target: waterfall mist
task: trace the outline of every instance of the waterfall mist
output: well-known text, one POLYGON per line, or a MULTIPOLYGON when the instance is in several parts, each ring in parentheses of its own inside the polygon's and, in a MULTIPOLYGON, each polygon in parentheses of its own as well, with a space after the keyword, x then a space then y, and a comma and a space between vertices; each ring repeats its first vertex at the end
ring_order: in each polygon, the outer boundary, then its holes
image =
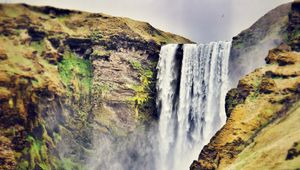
POLYGON ((261 41, 260 42, 244 48, 237 57, 233 57, 236 55, 232 54, 229 60, 230 65, 229 70, 229 76, 230 82, 229 87, 235 87, 238 85, 238 81, 244 76, 255 70, 255 69, 265 65, 265 57, 268 55, 269 49, 272 49, 278 46, 283 42, 282 39, 282 35, 276 34, 276 32, 280 32, 278 31, 273 31, 271 32, 275 32, 274 35, 270 35, 266 37, 261 41))
POLYGON ((138 128, 137 130, 126 136, 120 137, 116 137, 110 134, 94 134, 94 151, 88 161, 87 165, 87 169, 92 170, 147 170, 151 170, 155 169, 155 158, 157 151, 156 149, 157 143, 155 136, 157 132, 155 128, 157 126, 155 123, 148 127, 143 126, 138 128))

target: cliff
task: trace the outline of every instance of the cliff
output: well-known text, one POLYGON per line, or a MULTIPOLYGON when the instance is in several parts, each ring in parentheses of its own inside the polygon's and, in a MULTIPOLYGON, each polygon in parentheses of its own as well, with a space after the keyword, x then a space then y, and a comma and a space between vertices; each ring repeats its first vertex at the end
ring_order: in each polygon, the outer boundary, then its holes
POLYGON ((125 136, 143 124, 155 119, 155 83, 156 73, 155 69, 161 44, 169 43, 187 43, 191 41, 182 37, 156 29, 147 23, 98 13, 90 13, 50 7, 37 7, 24 4, 0 4, 0 148, 0 169, 82 169, 94 147, 93 139, 98 137, 94 135, 125 136))
MULTIPOLYGON (((239 82, 237 87, 229 91, 226 98, 226 111, 228 118, 226 123, 223 127, 211 140, 209 144, 204 147, 199 156, 198 161, 194 161, 190 168, 194 170, 231 169, 298 169, 300 160, 299 144, 300 140, 299 129, 300 109, 299 105, 300 69, 299 37, 300 3, 296 1, 291 4, 288 16, 289 18, 285 28, 286 39, 277 48, 271 49, 265 59, 266 65, 256 70, 242 78, 239 82)), ((245 49, 249 48, 246 45, 245 49)))
POLYGON ((229 74, 231 82, 231 87, 235 87, 240 79, 247 74, 251 72, 255 69, 265 65, 264 57, 268 54, 269 49, 275 48, 283 42, 287 40, 288 36, 287 28, 288 26, 288 19, 289 13, 291 9, 291 3, 287 3, 279 6, 266 14, 262 17, 249 28, 243 31, 237 36, 233 37, 230 57, 230 61, 229 74))

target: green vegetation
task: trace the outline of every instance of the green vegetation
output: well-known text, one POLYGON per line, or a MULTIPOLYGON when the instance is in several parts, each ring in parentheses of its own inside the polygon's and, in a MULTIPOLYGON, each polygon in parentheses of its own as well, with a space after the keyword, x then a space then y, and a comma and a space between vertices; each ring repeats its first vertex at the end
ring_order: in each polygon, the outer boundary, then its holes
POLYGON ((250 99, 248 100, 253 101, 257 99, 257 96, 258 98, 260 94, 259 90, 260 84, 261 86, 261 81, 262 81, 260 77, 256 77, 255 81, 254 79, 253 82, 253 88, 249 95, 248 95, 247 99, 250 99))
POLYGON ((53 132, 54 142, 57 143, 60 141, 61 141, 62 138, 61 138, 60 134, 59 134, 55 132, 53 132))
POLYGON ((243 42, 237 42, 239 43, 235 44, 235 48, 241 49, 245 48, 245 44, 244 46, 243 42))
POLYGON ((50 148, 54 147, 54 144, 51 137, 49 136, 48 135, 47 131, 44 125, 44 123, 39 123, 38 127, 36 128, 40 128, 40 129, 42 133, 40 137, 39 137, 32 135, 28 135, 26 139, 28 146, 23 149, 21 153, 16 153, 16 158, 18 158, 20 163, 18 165, 17 169, 20 170, 34 170, 32 169, 50 170, 52 166, 53 167, 57 167, 57 166, 54 160, 49 154, 48 148, 50 148))
POLYGON ((134 102, 135 102, 135 104, 137 107, 143 104, 148 101, 149 97, 149 95, 144 85, 132 85, 128 87, 130 88, 136 92, 136 95, 132 98, 129 99, 134 102))
POLYGON ((112 89, 113 88, 109 86, 111 85, 102 82, 96 85, 94 85, 94 91, 100 92, 102 97, 103 96, 104 96, 109 93, 112 89))
POLYGON ((296 38, 300 37, 300 30, 294 30, 296 31, 292 32, 292 37, 296 39, 296 38))
POLYGON ((18 170, 28 170, 29 168, 29 162, 27 160, 23 160, 18 164, 17 169, 18 170))
MULTIPOLYGON (((74 162, 70 159, 65 159, 57 160, 57 158, 50 155, 49 156, 48 149, 50 147, 54 147, 54 145, 52 141, 52 139, 48 134, 43 124, 39 126, 41 127, 43 132, 41 138, 35 137, 31 135, 27 136, 26 142, 27 141, 29 145, 30 146, 23 149, 22 154, 26 156, 18 162, 20 162, 18 165, 17 169, 20 170, 31 170, 35 169, 48 170, 55 168, 55 169, 64 170, 84 170, 83 166, 79 164, 74 162), (27 158, 28 156, 29 160, 28 162, 27 158)), ((57 133, 53 132, 54 140, 57 142, 61 140, 61 136, 57 133)))
POLYGON ((257 91, 253 92, 250 92, 249 96, 246 98, 248 99, 252 102, 257 99, 257 96, 258 98, 260 93, 257 91))
POLYGON ((292 40, 295 40, 299 38, 300 36, 300 30, 295 30, 291 32, 285 32, 283 35, 283 39, 285 43, 290 44, 294 41, 292 40))
MULTIPOLYGON (((61 159, 57 153, 57 149, 55 145, 62 141, 62 134, 53 132, 48 134, 41 113, 37 110, 33 120, 27 113, 29 107, 35 108, 39 103, 46 107, 54 107, 51 102, 60 102, 72 109, 73 113, 67 116, 66 127, 72 127, 71 134, 75 134, 74 140, 79 145, 86 140, 85 136, 81 138, 76 137, 87 132, 91 126, 87 120, 87 116, 91 109, 91 94, 93 73, 91 61, 82 59, 69 49, 67 43, 64 43, 67 38, 89 38, 94 42, 88 48, 94 49, 91 58, 98 57, 107 61, 112 52, 106 49, 113 49, 109 41, 124 41, 129 40, 134 43, 146 45, 153 41, 157 43, 170 42, 174 43, 190 41, 182 37, 157 30, 147 23, 100 14, 95 15, 84 12, 75 12, 70 15, 59 15, 55 10, 49 13, 48 9, 17 4, 1 4, 1 10, 3 15, 0 19, 4 24, 3 33, 0 37, 1 47, 0 51, 5 55, 1 61, 0 71, 8 74, 8 81, 4 83, 4 87, 19 87, 8 90, 0 87, 0 92, 6 99, 5 114, 13 110, 19 109, 20 113, 14 120, 22 120, 21 125, 19 121, 8 122, 16 125, 5 134, 9 141, 19 139, 20 128, 22 132, 21 136, 25 135, 18 148, 14 147, 12 149, 16 159, 18 169, 23 170, 44 169, 84 169, 78 163, 76 158, 72 159, 66 158, 61 159), (39 34, 29 34, 30 27, 45 33, 45 38, 37 42, 35 38, 39 34), (49 103, 40 103, 39 99, 44 95, 48 95, 49 91, 49 103), (54 101, 50 100, 52 95, 56 96, 54 101), (61 57, 56 54, 64 54, 61 62, 61 57), (14 94, 18 99, 10 97, 14 94), (57 43, 51 40, 60 40, 57 43), (19 147, 24 148, 19 151, 19 147)), ((149 103, 153 79, 152 66, 145 68, 137 61, 133 61, 131 66, 135 69, 133 79, 138 71, 140 81, 130 87, 136 92, 130 104, 136 103, 135 108, 139 111, 145 104, 149 103)), ((105 116, 104 130, 120 131, 121 136, 129 129, 122 129, 111 115, 105 116)), ((102 94, 108 93, 113 89, 119 88, 118 83, 96 84, 93 88, 99 88, 102 94)), ((120 87, 125 89, 126 80, 120 87)), ((16 169, 12 160, 11 169, 16 169)), ((123 102, 127 93, 120 98, 123 102)), ((125 45, 121 44, 123 48, 130 48, 125 45)), ((153 50, 151 46, 148 50, 153 50)), ((87 50, 82 47, 82 51, 87 50)), ((99 101, 103 99, 99 96, 99 101)), ((127 108, 132 112, 132 108, 127 108)))
POLYGON ((10 98, 9 101, 9 107, 12 108, 14 107, 14 103, 13 98, 10 98))
POLYGON ((99 42, 103 37, 103 36, 100 31, 96 30, 97 31, 93 31, 89 36, 90 39, 94 42, 99 42))
MULTIPOLYGON (((29 142, 30 146, 29 148, 24 148, 26 149, 22 152, 28 152, 30 159, 30 164, 29 169, 35 169, 35 167, 38 167, 42 169, 42 170, 46 170, 51 169, 49 163, 47 151, 46 141, 35 138, 31 136, 28 136, 27 138, 27 142, 29 142)), ((24 165, 27 165, 25 162, 24 165)))
POLYGON ((109 58, 107 57, 111 55, 111 51, 110 51, 103 49, 96 49, 96 51, 95 49, 91 55, 91 58, 92 60, 97 59, 95 60, 100 59, 105 59, 105 60, 109 58))
POLYGON ((59 165, 58 169, 61 170, 85 170, 85 168, 81 165, 78 163, 76 163, 69 158, 62 158, 59 162, 60 165, 59 165))
POLYGON ((289 42, 289 36, 288 32, 284 32, 283 35, 283 41, 288 44, 289 42))
POLYGON ((132 60, 131 62, 130 60, 130 65, 131 65, 133 69, 138 70, 140 79, 140 84, 136 85, 129 85, 128 87, 133 90, 135 91, 135 96, 129 99, 130 101, 134 102, 135 106, 135 110, 137 115, 139 115, 139 111, 151 100, 151 87, 153 83, 154 75, 152 71, 151 69, 150 71, 151 66, 153 65, 150 65, 150 67, 144 68, 140 62, 136 60, 132 60))
POLYGON ((138 70, 141 72, 143 71, 143 69, 141 63, 139 61, 135 61, 134 60, 130 61, 130 63, 133 68, 133 69, 138 70))
POLYGON ((66 86, 67 87, 68 95, 72 95, 72 92, 76 92, 80 93, 87 94, 90 92, 92 84, 92 66, 90 61, 89 60, 85 60, 74 54, 75 53, 68 52, 65 55, 63 60, 59 63, 58 68, 60 75, 61 78, 63 82, 66 86))

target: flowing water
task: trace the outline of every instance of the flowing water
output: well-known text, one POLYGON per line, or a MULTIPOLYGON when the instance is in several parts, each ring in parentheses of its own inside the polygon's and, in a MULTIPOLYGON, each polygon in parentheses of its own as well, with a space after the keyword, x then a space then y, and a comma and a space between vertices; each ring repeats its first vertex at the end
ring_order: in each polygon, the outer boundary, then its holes
POLYGON ((227 91, 228 80, 228 61, 231 42, 213 42, 208 44, 188 44, 182 45, 172 44, 166 45, 161 48, 160 57, 158 64, 157 91, 157 108, 160 115, 160 119, 158 125, 154 122, 153 124, 143 128, 125 137, 116 137, 108 135, 96 134, 94 136, 95 153, 91 157, 88 162, 87 169, 96 170, 100 169, 111 170, 187 170, 191 164, 198 156, 202 148, 221 127, 225 122, 226 118, 225 113, 225 95, 227 91))
POLYGON ((225 122, 226 118, 225 111, 225 96, 227 91, 228 77, 228 64, 231 42, 223 42, 212 42, 208 44, 187 44, 183 45, 171 44, 163 46, 160 53, 160 59, 158 65, 158 76, 157 89, 158 93, 157 102, 158 111, 160 112, 158 139, 159 145, 156 163, 156 169, 165 170, 182 170, 187 169, 194 159, 196 159, 203 146, 208 143, 210 139, 225 122))

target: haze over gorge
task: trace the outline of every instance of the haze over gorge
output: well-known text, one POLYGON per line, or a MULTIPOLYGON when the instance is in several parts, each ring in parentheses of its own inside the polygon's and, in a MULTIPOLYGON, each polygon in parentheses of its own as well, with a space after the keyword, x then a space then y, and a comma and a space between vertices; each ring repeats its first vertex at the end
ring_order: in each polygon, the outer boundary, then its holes
MULTIPOLYGON (((206 20, 190 20, 196 23, 194 28, 183 34, 196 38, 198 44, 182 36, 160 30, 146 22, 100 13, 93 13, 49 6, 36 6, 22 3, 18 4, 4 3, 0 5, 0 169, 7 170, 197 170, 250 170, 257 169, 300 170, 300 1, 296 0, 281 5, 269 11, 249 27, 233 37, 226 40, 207 41, 219 37, 228 37, 234 30, 216 25, 210 31, 211 24, 206 20), (207 27, 198 33, 193 30, 207 23, 207 27), (215 29, 218 33, 213 35, 215 29)), ((267 9, 276 3, 263 3, 261 9, 267 9)), ((245 22, 252 22, 253 17, 244 18, 245 22)), ((204 15, 212 22, 217 18, 204 15)), ((191 16, 179 12, 178 17, 191 16)), ((232 13, 242 9, 237 9, 232 5, 232 13)), ((163 0, 160 9, 168 2, 163 0)), ((221 18, 227 17, 226 9, 221 18)), ((190 7, 182 7, 182 11, 189 9, 190 7)), ((219 0, 219 5, 226 1, 219 0)), ((242 24, 237 29, 246 26, 242 24)))

